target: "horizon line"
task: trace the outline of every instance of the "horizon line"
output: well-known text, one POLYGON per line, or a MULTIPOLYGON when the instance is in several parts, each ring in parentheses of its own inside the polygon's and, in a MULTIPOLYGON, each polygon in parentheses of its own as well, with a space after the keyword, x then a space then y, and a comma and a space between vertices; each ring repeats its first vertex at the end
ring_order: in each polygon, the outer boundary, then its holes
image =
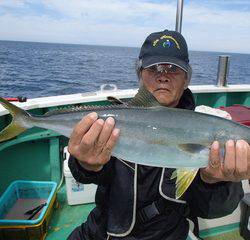
MULTIPOLYGON (((105 45, 97 44, 79 43, 73 43, 55 42, 51 42, 47 41, 43 42, 41 41, 23 40, 14 40, 0 39, 0 41, 18 42, 31 43, 39 43, 52 44, 56 44, 73 45, 82 45, 89 46, 112 47, 129 48, 136 48, 140 49, 140 46, 130 46, 112 45, 105 45)), ((219 53, 223 53, 240 54, 244 54, 249 55, 250 53, 234 52, 228 51, 224 51, 206 50, 195 50, 191 49, 188 51, 195 52, 206 52, 219 53)))

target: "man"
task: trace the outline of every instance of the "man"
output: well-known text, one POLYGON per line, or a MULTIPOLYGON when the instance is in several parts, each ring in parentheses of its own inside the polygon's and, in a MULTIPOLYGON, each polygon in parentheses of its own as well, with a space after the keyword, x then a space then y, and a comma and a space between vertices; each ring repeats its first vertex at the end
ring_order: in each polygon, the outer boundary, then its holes
MULTIPOLYGON (((187 238, 189 226, 187 217, 197 220, 197 216, 208 218, 220 217, 231 213, 237 206, 243 195, 243 191, 240 180, 249 177, 249 145, 243 140, 235 142, 231 140, 226 143, 224 161, 221 161, 218 141, 212 144, 210 154, 210 164, 207 168, 200 170, 193 182, 181 199, 175 199, 175 180, 170 179, 173 169, 156 168, 128 163, 124 160, 119 160, 111 156, 112 150, 119 138, 120 130, 115 127, 115 122, 113 118, 109 118, 105 121, 98 118, 97 113, 92 113, 83 118, 75 127, 69 142, 69 151, 71 155, 69 162, 69 166, 74 177, 78 181, 84 183, 94 183, 99 185, 96 195, 96 207, 89 215, 87 221, 73 231, 68 239, 72 240, 89 239, 101 240, 105 239, 148 240, 164 239, 169 240, 183 240, 187 238)), ((194 110, 195 106, 193 97, 191 92, 187 87, 191 77, 191 69, 189 62, 187 45, 182 35, 178 32, 166 30, 162 32, 151 33, 146 39, 141 49, 137 65, 137 72, 141 86, 147 89, 161 105, 172 107, 194 110)))

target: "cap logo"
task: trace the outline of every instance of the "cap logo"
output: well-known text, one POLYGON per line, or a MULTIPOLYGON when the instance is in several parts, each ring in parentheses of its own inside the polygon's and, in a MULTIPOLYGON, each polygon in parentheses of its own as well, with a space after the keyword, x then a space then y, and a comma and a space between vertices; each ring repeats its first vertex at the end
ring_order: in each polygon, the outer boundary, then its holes
POLYGON ((180 49, 179 43, 176 40, 176 39, 171 36, 167 35, 164 35, 159 38, 153 41, 153 46, 156 47, 160 41, 161 40, 167 39, 162 44, 162 46, 166 48, 167 46, 168 48, 175 44, 178 49, 180 49))

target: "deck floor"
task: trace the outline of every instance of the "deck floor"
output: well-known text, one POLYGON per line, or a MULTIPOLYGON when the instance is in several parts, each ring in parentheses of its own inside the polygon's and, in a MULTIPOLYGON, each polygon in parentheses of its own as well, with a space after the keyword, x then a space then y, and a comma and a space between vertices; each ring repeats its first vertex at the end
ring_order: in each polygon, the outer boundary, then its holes
POLYGON ((219 235, 211 237, 204 238, 204 240, 244 240, 240 235, 239 231, 237 230, 238 231, 234 231, 219 235))
MULTIPOLYGON (((46 240, 67 239, 67 236, 71 233, 74 228, 78 226, 85 221, 89 213, 93 208, 94 204, 79 205, 71 206, 67 205, 65 186, 64 184, 57 194, 58 208, 54 210, 50 223, 47 236, 46 235, 46 240)), ((234 231, 215 236, 209 237, 204 238, 204 240, 245 240, 240 236, 239 231, 234 231)))
POLYGON ((46 240, 64 239, 67 239, 67 236, 71 233, 74 228, 78 226, 85 221, 89 213, 93 208, 95 204, 91 204, 81 205, 69 206, 67 202, 65 186, 64 184, 57 194, 58 208, 55 209, 50 222, 48 232, 46 238, 46 240))

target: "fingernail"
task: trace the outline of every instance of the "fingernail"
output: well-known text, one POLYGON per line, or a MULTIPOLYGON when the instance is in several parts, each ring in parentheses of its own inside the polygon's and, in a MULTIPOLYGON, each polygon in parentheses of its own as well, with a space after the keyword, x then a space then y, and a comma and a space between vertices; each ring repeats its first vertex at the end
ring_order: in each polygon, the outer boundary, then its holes
POLYGON ((240 140, 236 141, 236 147, 241 147, 242 145, 240 140))
POLYGON ((103 125, 104 124, 104 120, 102 119, 98 119, 97 122, 98 124, 103 125))
POLYGON ((220 142, 217 141, 213 142, 212 147, 212 148, 216 150, 219 149, 219 143, 220 142))
POLYGON ((120 132, 120 129, 116 128, 113 130, 113 134, 116 136, 118 136, 120 132))
POLYGON ((108 117, 106 121, 109 125, 114 125, 115 122, 113 118, 112 117, 108 117))
POLYGON ((241 140, 237 140, 236 143, 236 147, 239 148, 246 150, 247 150, 248 145, 245 141, 241 140))
POLYGON ((89 114, 89 117, 93 119, 94 120, 95 120, 99 117, 98 116, 96 112, 93 112, 89 114))
POLYGON ((233 147, 235 143, 234 142, 233 140, 228 140, 226 144, 227 144, 228 147, 233 147))

